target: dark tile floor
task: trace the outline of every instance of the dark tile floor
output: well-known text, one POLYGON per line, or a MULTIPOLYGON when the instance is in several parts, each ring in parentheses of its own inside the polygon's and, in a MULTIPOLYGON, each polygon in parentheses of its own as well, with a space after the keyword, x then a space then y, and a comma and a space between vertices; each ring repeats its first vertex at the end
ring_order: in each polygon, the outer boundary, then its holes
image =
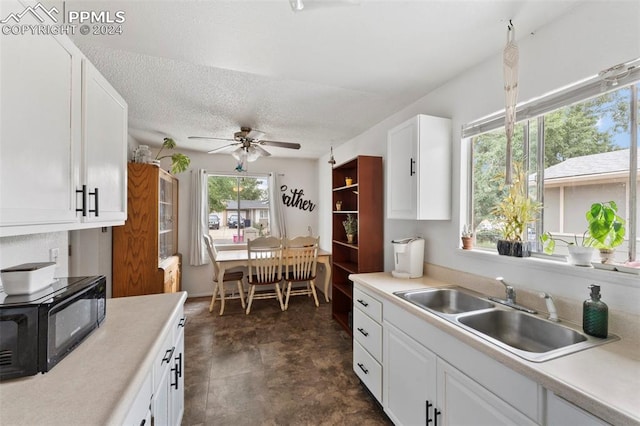
POLYGON ((352 368, 350 339, 331 318, 331 306, 323 301, 317 309, 309 298, 301 296, 291 298, 288 311, 281 312, 276 300, 258 300, 254 302, 250 316, 245 315, 238 300, 227 301, 223 317, 208 312, 209 298, 188 299, 184 309, 188 320, 185 330, 185 410, 182 425, 337 425, 353 424, 364 425, 387 425, 391 424, 373 398, 363 389, 352 368))

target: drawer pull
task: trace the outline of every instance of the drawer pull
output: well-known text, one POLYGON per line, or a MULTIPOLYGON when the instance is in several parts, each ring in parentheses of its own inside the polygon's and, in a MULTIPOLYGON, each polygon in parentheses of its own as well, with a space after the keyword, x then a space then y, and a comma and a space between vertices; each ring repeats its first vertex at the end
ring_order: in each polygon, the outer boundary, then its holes
POLYGON ((357 299, 358 303, 359 303, 365 307, 369 306, 367 305, 369 304, 361 299, 357 299))
POLYGON ((186 322, 186 317, 182 317, 179 322, 178 325, 179 329, 181 327, 184 327, 186 322))
POLYGON ((368 374, 368 370, 366 369, 362 363, 357 363, 357 364, 362 371, 366 374, 368 374))
POLYGON ((441 413, 442 412, 434 407, 434 426, 437 426, 438 424, 438 417, 441 413))
POLYGON ((162 360, 161 364, 162 366, 165 362, 168 363, 171 361, 175 348, 175 347, 170 348, 172 349, 168 349, 166 350, 164 358, 162 360))
POLYGON ((425 400, 426 410, 426 425, 428 425, 433 421, 430 417, 429 410, 431 406, 432 408, 432 404, 427 400, 426 402, 425 400))
POLYGON ((370 334, 369 333, 365 331, 365 330, 361 328, 357 328, 357 329, 360 333, 366 337, 370 334))

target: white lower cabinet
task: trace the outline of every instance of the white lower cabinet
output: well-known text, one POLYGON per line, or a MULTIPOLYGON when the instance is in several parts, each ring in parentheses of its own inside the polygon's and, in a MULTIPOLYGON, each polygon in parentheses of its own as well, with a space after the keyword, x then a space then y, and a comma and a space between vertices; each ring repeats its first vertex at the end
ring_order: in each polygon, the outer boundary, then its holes
POLYGON ((384 410, 396 425, 534 425, 537 424, 478 383, 440 358, 434 353, 388 322, 385 321, 383 339, 384 345, 383 358, 384 410))
POLYGON ((374 297, 356 287, 353 292, 353 332, 354 336, 353 349, 353 369, 360 379, 378 401, 382 404, 382 324, 382 303, 374 297))
POLYGON ((473 380, 441 359, 437 359, 437 409, 440 414, 438 424, 447 425, 534 425, 537 424, 518 411, 473 380))
POLYGON ((184 411, 184 318, 181 312, 172 323, 172 330, 165 340, 162 348, 156 357, 153 368, 154 384, 154 390, 151 407, 152 411, 152 423, 159 426, 168 425, 180 425, 184 411))
POLYGON ((578 425, 583 426, 600 426, 609 424, 594 416, 550 391, 547 391, 547 418, 546 425, 552 426, 578 425))
POLYGON ((386 413, 396 425, 426 425, 428 417, 434 416, 436 397, 436 366, 437 357, 430 351, 390 324, 385 322, 383 336, 383 357, 384 361, 383 376, 383 405, 386 413))

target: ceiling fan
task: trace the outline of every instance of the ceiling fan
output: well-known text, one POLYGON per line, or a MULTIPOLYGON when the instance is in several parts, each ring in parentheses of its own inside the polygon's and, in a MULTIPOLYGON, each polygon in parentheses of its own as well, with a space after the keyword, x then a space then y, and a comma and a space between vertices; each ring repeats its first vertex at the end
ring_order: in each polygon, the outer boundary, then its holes
POLYGON ((254 161, 261 156, 270 156, 271 154, 260 145, 294 149, 300 149, 301 145, 297 143, 263 140, 264 133, 260 131, 246 127, 241 127, 240 131, 234 133, 233 139, 227 138, 208 137, 198 136, 189 136, 188 139, 196 139, 217 140, 228 141, 232 143, 207 152, 210 154, 218 152, 233 146, 239 146, 230 154, 239 161, 245 159, 248 161, 254 161))

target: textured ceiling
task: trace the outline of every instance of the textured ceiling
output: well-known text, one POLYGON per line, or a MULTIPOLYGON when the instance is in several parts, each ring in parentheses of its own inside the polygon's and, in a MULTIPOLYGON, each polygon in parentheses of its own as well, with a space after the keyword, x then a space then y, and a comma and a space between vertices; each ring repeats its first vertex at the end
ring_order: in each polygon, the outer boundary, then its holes
POLYGON ((250 126, 265 133, 265 139, 301 143, 301 151, 267 147, 274 156, 316 158, 328 152, 329 146, 343 143, 472 66, 500 53, 506 40, 506 23, 512 18, 520 40, 569 10, 577 1, 387 1, 347 0, 337 1, 305 0, 305 11, 293 13, 287 0, 259 1, 236 1, 66 1, 66 10, 123 10, 126 16, 122 35, 103 36, 75 35, 73 40, 129 103, 130 134, 140 141, 152 145, 159 145, 165 135, 175 138, 180 147, 208 151, 227 144, 221 141, 193 141, 186 138, 191 135, 231 138, 240 126, 250 126))

